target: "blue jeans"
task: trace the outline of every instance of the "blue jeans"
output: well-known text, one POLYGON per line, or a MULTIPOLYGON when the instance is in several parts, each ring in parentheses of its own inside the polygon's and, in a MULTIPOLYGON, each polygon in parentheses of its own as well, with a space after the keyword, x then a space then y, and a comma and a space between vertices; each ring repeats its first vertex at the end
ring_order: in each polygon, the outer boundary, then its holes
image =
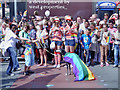
POLYGON ((85 49, 81 49, 81 60, 83 60, 85 64, 86 63, 88 65, 90 65, 91 61, 90 60, 90 53, 89 49, 85 49), (84 50, 85 50, 85 54, 86 58, 84 60, 84 50))
POLYGON ((118 62, 120 65, 119 59, 120 61, 120 49, 119 45, 115 44, 114 49, 114 58, 115 62, 114 60, 114 65, 118 65, 118 62))
POLYGON ((109 43, 109 45, 108 52, 109 50, 107 60, 110 61, 111 61, 113 52, 112 50, 113 44, 109 43))
POLYGON ((12 68, 14 70, 20 67, 19 66, 19 65, 16 52, 14 48, 13 47, 9 47, 7 50, 9 54, 10 58, 10 61, 6 72, 7 74, 11 74, 12 72, 12 68))

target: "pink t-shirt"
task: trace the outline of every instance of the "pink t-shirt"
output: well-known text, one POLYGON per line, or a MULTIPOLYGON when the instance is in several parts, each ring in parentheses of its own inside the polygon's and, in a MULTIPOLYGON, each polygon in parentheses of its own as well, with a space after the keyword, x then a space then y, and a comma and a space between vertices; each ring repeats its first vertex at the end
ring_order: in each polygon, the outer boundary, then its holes
MULTIPOLYGON (((108 28, 108 32, 109 30, 111 34, 114 35, 115 32, 116 34, 117 29, 115 28, 108 28)), ((115 41, 110 41, 110 43, 113 43, 115 41)))

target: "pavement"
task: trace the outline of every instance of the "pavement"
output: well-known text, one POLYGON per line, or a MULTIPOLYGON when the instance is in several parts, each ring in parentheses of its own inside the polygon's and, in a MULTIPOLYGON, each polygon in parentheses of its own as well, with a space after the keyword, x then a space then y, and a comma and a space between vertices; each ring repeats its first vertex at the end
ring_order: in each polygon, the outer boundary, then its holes
POLYGON ((14 74, 15 72, 15 76, 11 77, 12 76, 7 76, 6 73, 5 74, 8 65, 8 61, 6 62, 0 63, 0 72, 1 72, 0 76, 0 80, 1 84, 0 89, 3 88, 102 88, 100 89, 107 88, 112 88, 109 90, 115 89, 113 88, 118 88, 118 86, 120 87, 118 84, 118 68, 113 68, 113 65, 108 66, 110 67, 104 66, 106 67, 101 67, 98 65, 93 66, 95 67, 89 67, 91 71, 92 71, 96 78, 96 80, 88 81, 82 81, 74 82, 74 75, 70 75, 66 76, 66 67, 64 67, 65 63, 62 63, 61 67, 60 69, 52 68, 52 65, 50 65, 47 67, 41 67, 36 64, 31 68, 35 73, 28 76, 24 76, 22 72, 23 72, 24 68, 24 61, 20 61, 20 66, 22 70, 21 71, 13 72, 14 74))

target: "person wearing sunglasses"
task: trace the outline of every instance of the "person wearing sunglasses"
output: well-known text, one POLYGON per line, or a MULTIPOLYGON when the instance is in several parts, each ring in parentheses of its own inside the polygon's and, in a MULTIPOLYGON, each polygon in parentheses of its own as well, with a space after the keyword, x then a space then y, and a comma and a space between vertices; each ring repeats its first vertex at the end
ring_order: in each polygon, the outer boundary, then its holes
POLYGON ((54 57, 55 61, 55 65, 52 67, 56 68, 60 68, 61 57, 61 53, 62 39, 63 36, 62 29, 60 26, 60 21, 58 17, 55 17, 55 25, 52 29, 51 27, 50 34, 48 35, 52 36, 52 41, 56 42, 55 43, 54 54, 56 55, 54 57))
POLYGON ((65 20, 67 24, 66 28, 64 29, 66 30, 65 35, 66 36, 65 39, 65 51, 67 52, 74 53, 75 45, 75 36, 73 35, 77 34, 77 26, 76 25, 72 23, 72 19, 71 16, 65 16, 65 20))

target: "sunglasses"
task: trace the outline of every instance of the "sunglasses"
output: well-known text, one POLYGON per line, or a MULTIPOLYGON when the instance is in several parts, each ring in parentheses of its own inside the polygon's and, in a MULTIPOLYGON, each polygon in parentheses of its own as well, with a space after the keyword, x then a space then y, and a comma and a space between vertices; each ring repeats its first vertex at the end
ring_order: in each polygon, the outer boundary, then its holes
POLYGON ((66 20, 66 22, 72 22, 70 20, 66 20))

